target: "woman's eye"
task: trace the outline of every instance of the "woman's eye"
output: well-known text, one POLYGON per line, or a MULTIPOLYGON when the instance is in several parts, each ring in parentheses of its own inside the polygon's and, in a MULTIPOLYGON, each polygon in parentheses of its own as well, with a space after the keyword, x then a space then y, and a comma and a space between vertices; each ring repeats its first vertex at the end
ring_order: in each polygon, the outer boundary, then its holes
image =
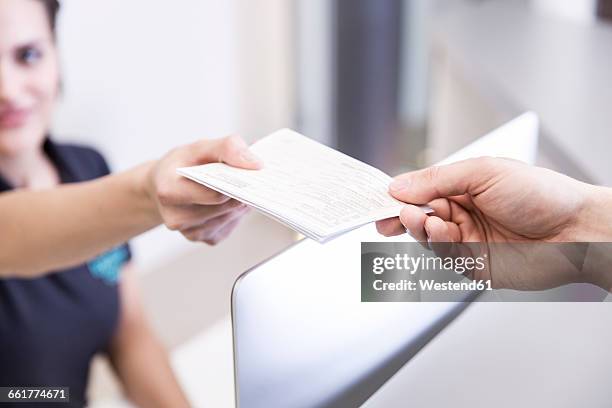
POLYGON ((24 64, 31 65, 35 63, 41 59, 42 55, 41 51, 33 47, 28 47, 19 51, 19 61, 24 64))

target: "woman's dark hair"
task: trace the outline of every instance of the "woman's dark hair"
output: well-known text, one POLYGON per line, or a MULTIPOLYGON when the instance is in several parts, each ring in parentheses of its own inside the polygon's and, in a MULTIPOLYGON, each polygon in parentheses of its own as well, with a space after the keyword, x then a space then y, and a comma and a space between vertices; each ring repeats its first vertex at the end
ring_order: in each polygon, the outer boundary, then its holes
POLYGON ((60 9, 60 5, 58 0, 39 0, 43 5, 47 13, 48 19, 52 31, 55 35, 56 24, 57 20, 57 15, 60 9))

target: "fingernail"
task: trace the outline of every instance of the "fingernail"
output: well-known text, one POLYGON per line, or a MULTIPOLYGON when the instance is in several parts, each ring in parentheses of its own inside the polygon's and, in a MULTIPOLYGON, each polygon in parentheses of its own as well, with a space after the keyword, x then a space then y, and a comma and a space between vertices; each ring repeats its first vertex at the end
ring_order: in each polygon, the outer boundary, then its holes
POLYGON ((247 162, 248 162, 260 165, 264 162, 259 158, 248 149, 243 149, 240 154, 241 159, 247 162))
POLYGON ((391 191, 398 192, 403 190, 409 187, 410 185, 410 180, 408 179, 396 179, 390 184, 389 188, 391 191))

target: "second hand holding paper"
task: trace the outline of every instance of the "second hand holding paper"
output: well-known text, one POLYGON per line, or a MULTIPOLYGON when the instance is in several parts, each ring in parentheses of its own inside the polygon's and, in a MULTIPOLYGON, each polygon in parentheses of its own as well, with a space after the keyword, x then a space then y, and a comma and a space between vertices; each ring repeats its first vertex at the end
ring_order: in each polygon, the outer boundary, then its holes
MULTIPOLYGON (((391 217, 397 217, 405 204, 391 197, 387 190, 392 178, 381 171, 371 166, 288 129, 277 131, 253 144, 250 149, 264 161, 264 168, 260 170, 248 170, 232 167, 222 163, 216 163, 177 169, 178 173, 190 179, 253 207, 316 241, 324 242, 346 232, 368 223, 391 217)), ((425 211, 432 212, 428 207, 423 207, 425 211)))

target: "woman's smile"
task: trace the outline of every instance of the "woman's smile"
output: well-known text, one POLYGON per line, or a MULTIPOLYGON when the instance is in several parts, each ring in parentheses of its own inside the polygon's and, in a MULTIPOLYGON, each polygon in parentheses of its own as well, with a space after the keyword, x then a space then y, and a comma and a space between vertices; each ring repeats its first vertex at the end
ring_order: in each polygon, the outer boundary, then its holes
POLYGON ((0 108, 0 129, 13 129, 22 127, 27 124, 28 120, 31 116, 33 109, 12 107, 9 107, 4 109, 0 108))

